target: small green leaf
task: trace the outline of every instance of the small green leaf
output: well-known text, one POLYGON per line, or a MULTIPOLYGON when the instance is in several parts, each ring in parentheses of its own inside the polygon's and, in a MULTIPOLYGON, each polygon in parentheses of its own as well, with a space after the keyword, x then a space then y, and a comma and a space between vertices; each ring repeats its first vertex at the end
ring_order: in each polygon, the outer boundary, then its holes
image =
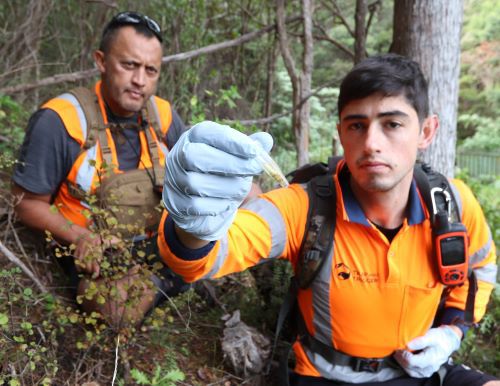
POLYGON ((165 379, 172 382, 183 381, 185 378, 185 374, 181 371, 178 369, 177 369, 169 371, 166 375, 165 379))
POLYGON ((140 385, 149 385, 151 384, 146 374, 141 371, 137 369, 132 369, 131 372, 132 378, 140 385))
POLYGON ((7 315, 3 313, 0 313, 0 326, 6 325, 8 323, 9 319, 7 315))

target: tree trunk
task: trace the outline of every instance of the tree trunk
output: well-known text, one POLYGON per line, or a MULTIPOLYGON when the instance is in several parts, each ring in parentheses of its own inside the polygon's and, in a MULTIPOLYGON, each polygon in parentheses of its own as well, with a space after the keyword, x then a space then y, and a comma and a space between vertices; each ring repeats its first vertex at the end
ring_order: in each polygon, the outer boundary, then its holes
POLYGON ((298 154, 297 160, 299 166, 303 165, 309 162, 309 156, 308 152, 310 127, 310 99, 304 100, 306 96, 311 94, 312 75, 313 67, 313 47, 312 24, 313 0, 302 0, 303 14, 304 18, 303 22, 304 28, 303 49, 303 62, 301 74, 300 91, 300 98, 301 107, 299 108, 300 114, 300 132, 296 133, 297 143, 297 148, 301 150, 298 154))
POLYGON ((284 0, 276 0, 277 28, 281 54, 292 84, 292 127, 295 137, 295 142, 297 153, 297 164, 299 167, 309 162, 308 146, 309 144, 309 128, 310 106, 309 99, 304 100, 304 96, 311 94, 311 85, 313 62, 312 14, 313 12, 313 0, 302 0, 303 22, 303 38, 302 69, 298 75, 296 67, 291 51, 285 26, 285 9, 284 0))
POLYGON ((356 0, 355 23, 355 47, 354 51, 355 53, 354 62, 357 63, 363 60, 366 56, 366 27, 365 22, 366 24, 367 7, 366 0, 356 0))
POLYGON ((460 60, 460 36, 463 13, 463 0, 438 1, 428 0, 397 0, 394 7, 393 44, 391 51, 411 58, 419 63, 429 84, 429 97, 431 113, 438 114, 440 119, 440 127, 432 145, 420 156, 424 161, 431 164, 435 169, 451 177, 454 173, 456 139, 460 60))

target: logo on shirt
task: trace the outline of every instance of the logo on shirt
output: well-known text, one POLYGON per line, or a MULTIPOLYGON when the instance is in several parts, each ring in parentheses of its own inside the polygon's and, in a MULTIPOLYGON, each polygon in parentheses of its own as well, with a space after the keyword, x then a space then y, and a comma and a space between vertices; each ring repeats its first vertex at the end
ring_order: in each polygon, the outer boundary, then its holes
POLYGON ((335 265, 335 272, 337 276, 340 280, 346 280, 350 278, 350 268, 346 265, 343 263, 339 263, 335 265))
POLYGON ((374 273, 362 272, 355 270, 352 273, 352 279, 359 282, 371 284, 376 283, 379 281, 378 273, 374 273))
POLYGON ((371 284, 379 282, 379 278, 377 273, 360 272, 359 270, 352 270, 344 263, 337 263, 334 268, 335 270, 335 275, 341 280, 346 280, 350 279, 359 282, 371 284))

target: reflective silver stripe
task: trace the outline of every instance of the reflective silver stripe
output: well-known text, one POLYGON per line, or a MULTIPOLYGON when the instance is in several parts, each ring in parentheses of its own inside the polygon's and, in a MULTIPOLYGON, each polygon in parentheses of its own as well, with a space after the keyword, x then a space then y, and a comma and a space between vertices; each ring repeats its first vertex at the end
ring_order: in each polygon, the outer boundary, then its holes
POLYGON ((79 168, 77 172, 76 179, 75 183, 80 187, 86 192, 90 192, 92 184, 93 177, 95 173, 95 162, 93 166, 90 161, 95 161, 97 153, 97 144, 87 150, 85 154, 85 158, 79 168))
POLYGON ((458 210, 460 216, 460 220, 462 219, 463 213, 463 206, 461 197, 458 190, 453 183, 452 184, 450 180, 449 183, 450 181, 449 185, 451 189, 453 195, 455 199, 458 210))
POLYGON ((331 326, 330 292, 330 282, 326 282, 316 278, 311 286, 312 290, 313 318, 312 322, 315 329, 314 337, 329 346, 332 346, 333 336, 333 332, 331 326))
MULTIPOLYGON (((286 239, 286 234, 285 225, 281 214, 277 208, 273 204, 266 200, 259 198, 257 198, 250 201, 244 208, 256 213, 264 219, 269 225, 271 236, 271 247, 269 255, 267 258, 275 258, 281 256, 284 250, 286 239)), ((226 234, 220 241, 220 247, 216 257, 215 262, 211 269, 203 278, 211 278, 215 276, 223 266, 227 259, 228 251, 228 240, 226 234)))
POLYGON ((330 293, 332 265, 332 250, 330 250, 328 256, 328 257, 317 276, 311 285, 312 293, 313 317, 313 324, 316 331, 314 337, 328 345, 331 346, 333 341, 333 333, 331 325, 330 293))
POLYGON ((496 282, 497 272, 498 268, 497 265, 493 263, 489 263, 482 267, 474 268, 474 272, 478 280, 479 280, 493 284, 497 283, 496 282))
POLYGON ((492 245, 492 240, 491 233, 489 233, 489 237, 487 242, 486 243, 486 244, 473 254, 469 256, 469 265, 474 265, 481 262, 482 261, 486 258, 491 249, 492 245))
POLYGON ((321 375, 323 377, 327 379, 356 384, 358 383, 373 382, 382 382, 397 378, 404 374, 403 370, 394 369, 389 367, 383 368, 378 373, 362 372, 356 372, 349 366, 345 366, 333 365, 321 356, 310 351, 306 348, 304 348, 307 356, 321 375))
POLYGON ((63 99, 69 102, 75 107, 78 117, 83 136, 82 137, 84 141, 87 137, 87 121, 84 113, 82 108, 77 99, 75 96, 69 93, 65 93, 57 97, 58 98, 63 99))
POLYGON ((267 258, 276 258, 281 256, 284 251, 287 239, 285 223, 282 215, 276 206, 267 200, 260 198, 255 198, 242 207, 257 214, 268 223, 271 234, 271 247, 270 252, 267 258))
POLYGON ((213 277, 221 268, 224 264, 227 258, 228 252, 228 244, 227 233, 220 241, 220 247, 214 264, 211 269, 203 278, 204 279, 208 279, 213 277))
POLYGON ((165 157, 168 155, 169 151, 167 147, 166 146, 163 141, 160 140, 156 142, 158 143, 158 144, 165 157))

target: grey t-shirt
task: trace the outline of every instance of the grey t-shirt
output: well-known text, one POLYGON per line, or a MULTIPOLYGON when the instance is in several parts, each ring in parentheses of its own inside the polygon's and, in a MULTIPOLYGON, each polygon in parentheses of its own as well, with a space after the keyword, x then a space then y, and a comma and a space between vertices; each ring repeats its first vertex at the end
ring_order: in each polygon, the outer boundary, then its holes
MULTIPOLYGON (((64 181, 81 150, 80 146, 68 133, 62 121, 57 113, 49 109, 39 109, 29 120, 25 138, 19 152, 18 160, 12 178, 15 183, 30 192, 36 194, 45 195, 49 194, 54 195, 64 181)), ((118 157, 119 169, 124 171, 138 168, 140 156, 140 142, 138 129, 132 128, 121 129, 120 134, 113 133, 113 139, 115 143, 118 157)), ((174 145, 186 128, 177 113, 172 108, 172 122, 164 141, 169 149, 174 145)), ((108 112, 108 121, 115 123, 137 123, 138 116, 127 118, 118 117, 108 112)))

